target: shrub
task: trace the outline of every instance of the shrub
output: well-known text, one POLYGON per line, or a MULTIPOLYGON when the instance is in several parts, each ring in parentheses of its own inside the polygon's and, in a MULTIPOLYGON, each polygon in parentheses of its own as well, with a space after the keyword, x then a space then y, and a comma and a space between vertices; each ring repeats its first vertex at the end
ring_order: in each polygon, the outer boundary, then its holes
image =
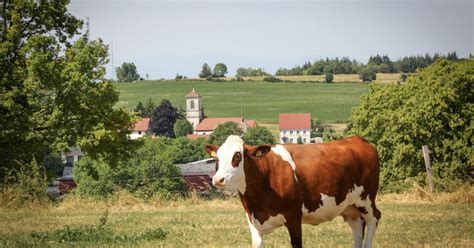
POLYGON ((275 140, 274 136, 272 134, 267 128, 263 127, 254 127, 256 128, 252 128, 248 129, 246 133, 242 137, 246 144, 253 145, 270 144, 274 144, 275 140))
POLYGON ((325 76, 325 83, 332 83, 334 77, 332 73, 327 73, 325 76))
POLYGON ((263 79, 264 82, 268 82, 277 83, 282 82, 282 80, 276 77, 272 76, 267 76, 264 78, 263 79))
POLYGON ((361 70, 359 74, 359 78, 364 82, 370 82, 374 80, 376 80, 376 74, 375 72, 371 67, 367 66, 361 70))

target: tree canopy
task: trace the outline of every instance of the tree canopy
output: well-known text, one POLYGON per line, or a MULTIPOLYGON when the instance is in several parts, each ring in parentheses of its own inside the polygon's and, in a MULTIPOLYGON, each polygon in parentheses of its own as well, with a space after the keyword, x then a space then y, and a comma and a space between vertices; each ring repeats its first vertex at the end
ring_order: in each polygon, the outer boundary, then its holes
POLYGON ((186 136, 188 134, 192 134, 193 132, 193 127, 191 123, 188 120, 184 119, 180 119, 176 121, 173 127, 174 133, 176 137, 186 136))
POLYGON ((467 180, 472 182, 473 177, 472 173, 474 164, 473 136, 474 128, 472 121, 474 116, 474 61, 451 62, 446 60, 439 60, 434 64, 408 78, 407 83, 402 85, 371 85, 369 93, 365 94, 362 98, 360 106, 354 109, 352 113, 350 133, 361 135, 377 146, 382 165, 381 180, 382 186, 386 187, 391 183, 391 189, 397 189, 404 184, 399 182, 408 177, 416 177, 424 174, 425 169, 421 149, 422 145, 427 145, 431 151, 431 157, 434 176, 441 188, 449 188, 448 180, 467 180))
POLYGON ((207 78, 212 76, 212 74, 211 67, 206 63, 204 63, 202 67, 200 74, 199 72, 199 77, 202 78, 207 78))
POLYGON ((116 68, 116 74, 118 81, 123 82, 132 82, 137 80, 140 79, 140 76, 137 71, 136 67, 134 63, 128 63, 124 62, 121 66, 116 68))
POLYGON ((0 179, 8 169, 33 161, 43 162, 47 154, 66 150, 69 146, 80 145, 83 150, 92 155, 102 154, 108 159, 117 159, 121 156, 108 156, 113 152, 117 154, 127 154, 127 133, 134 123, 126 111, 114 107, 118 100, 118 94, 113 85, 103 80, 107 58, 107 46, 100 40, 90 41, 86 35, 78 36, 83 23, 66 11, 68 0, 48 1, 22 1, 4 1, 3 6, 0 53, 0 179))
POLYGON ((182 119, 183 117, 179 111, 167 100, 163 99, 158 107, 153 110, 150 121, 149 132, 158 136, 165 136, 174 138, 175 136, 173 128, 175 123, 178 119, 182 119))
POLYGON ((213 76, 216 77, 225 77, 225 76, 227 73, 227 66, 223 63, 219 63, 215 65, 213 72, 213 76))
POLYGON ((257 127, 253 128, 249 128, 246 133, 242 137, 245 143, 251 145, 273 144, 275 143, 275 139, 271 132, 266 128, 264 127, 257 127))
POLYGON ((229 121, 231 122, 226 122, 222 124, 219 124, 213 132, 209 137, 209 143, 217 145, 222 145, 225 141, 229 135, 236 135, 241 136, 243 133, 243 131, 236 122, 229 121))

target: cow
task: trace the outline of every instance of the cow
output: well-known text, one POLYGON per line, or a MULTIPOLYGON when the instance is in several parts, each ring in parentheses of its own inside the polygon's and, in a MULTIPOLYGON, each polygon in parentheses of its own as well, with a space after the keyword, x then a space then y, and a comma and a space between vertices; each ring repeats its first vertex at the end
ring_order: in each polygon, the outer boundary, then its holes
POLYGON ((285 144, 252 146, 245 144, 239 136, 229 136, 222 146, 206 145, 206 150, 212 157, 216 158, 217 170, 212 179, 213 185, 217 187, 237 190, 247 218, 252 239, 252 247, 263 247, 263 235, 281 226, 285 226, 289 233, 292 247, 302 247, 302 224, 309 224, 316 225, 333 219, 341 215, 353 231, 354 247, 362 247, 366 228, 365 247, 371 247, 377 224, 381 217, 381 213, 376 207, 375 202, 379 181, 379 159, 376 149, 363 138, 355 136, 341 140, 320 144, 285 144))

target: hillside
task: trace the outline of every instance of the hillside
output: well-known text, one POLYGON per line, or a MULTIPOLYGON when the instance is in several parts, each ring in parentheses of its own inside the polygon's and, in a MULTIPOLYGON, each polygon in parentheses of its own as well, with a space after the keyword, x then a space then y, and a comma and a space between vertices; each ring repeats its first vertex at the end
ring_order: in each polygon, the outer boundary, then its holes
POLYGON ((117 88, 120 92, 120 98, 119 107, 124 106, 128 108, 134 108, 139 101, 145 102, 149 97, 158 103, 163 99, 168 99, 176 106, 184 106, 184 96, 194 88, 202 95, 205 114, 210 117, 223 117, 240 116, 242 111, 244 117, 257 120, 260 124, 274 124, 278 122, 278 113, 303 112, 310 112, 313 118, 319 119, 326 123, 345 122, 350 118, 351 108, 358 104, 360 96, 369 89, 367 84, 357 83, 340 83, 334 84, 312 83, 271 83, 251 81, 239 82, 178 81, 143 81, 134 83, 116 83, 117 88))

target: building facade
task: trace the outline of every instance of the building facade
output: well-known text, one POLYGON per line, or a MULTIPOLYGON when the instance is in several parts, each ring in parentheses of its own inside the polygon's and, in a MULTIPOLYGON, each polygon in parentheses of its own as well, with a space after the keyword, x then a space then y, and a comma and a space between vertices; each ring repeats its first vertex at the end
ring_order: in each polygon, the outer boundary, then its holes
POLYGON ((203 114, 202 99, 201 95, 195 91, 195 89, 192 90, 192 91, 185 96, 186 100, 186 118, 192 125, 194 130, 199 124, 203 118, 203 114))
POLYGON ((286 143, 298 143, 298 140, 301 140, 301 143, 310 143, 311 133, 311 113, 291 113, 287 114, 279 114, 279 142, 283 144, 286 143))

